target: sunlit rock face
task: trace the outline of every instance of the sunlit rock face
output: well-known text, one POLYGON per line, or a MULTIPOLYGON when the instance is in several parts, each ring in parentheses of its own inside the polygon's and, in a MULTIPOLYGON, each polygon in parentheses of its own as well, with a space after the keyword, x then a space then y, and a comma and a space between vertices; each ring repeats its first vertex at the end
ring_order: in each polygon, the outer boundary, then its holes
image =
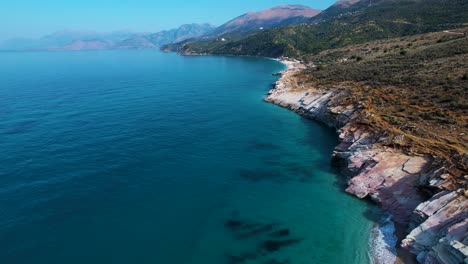
POLYGON ((366 126, 362 126, 360 121, 370 115, 361 103, 350 101, 348 92, 344 89, 334 88, 323 90, 304 86, 298 79, 297 74, 300 70, 297 63, 288 63, 288 69, 281 74, 281 79, 277 81, 265 100, 293 110, 304 116, 320 121, 337 129, 341 141, 334 151, 332 162, 343 170, 349 177, 347 192, 361 199, 368 197, 379 204, 392 215, 395 222, 409 226, 408 235, 402 242, 402 247, 414 253, 419 263, 468 263, 468 203, 466 189, 455 190, 450 182, 450 176, 445 168, 433 166, 432 157, 406 154, 399 150, 388 146, 401 139, 389 136, 383 131, 374 130, 366 126), (435 194, 428 200, 427 188, 435 194))

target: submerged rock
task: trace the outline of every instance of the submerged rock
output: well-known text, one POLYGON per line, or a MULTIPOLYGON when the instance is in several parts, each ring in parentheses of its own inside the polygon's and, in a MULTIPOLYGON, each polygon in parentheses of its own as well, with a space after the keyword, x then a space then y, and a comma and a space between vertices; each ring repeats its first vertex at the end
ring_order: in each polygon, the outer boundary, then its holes
POLYGON ((275 237, 282 237, 289 236, 290 234, 290 233, 289 229, 281 229, 283 230, 276 231, 270 234, 270 236, 275 237))
POLYGON ((298 243, 302 241, 302 239, 290 239, 286 240, 269 240, 265 241, 262 245, 262 249, 263 249, 269 252, 274 252, 279 250, 284 247, 285 247, 298 243))
MULTIPOLYGON (((230 219, 225 221, 224 226, 232 231, 234 235, 237 239, 247 239, 262 236, 277 232, 274 230, 280 226, 276 223, 262 223, 250 221, 243 221, 230 219)), ((283 230, 289 230, 287 229, 280 229, 283 230)), ((285 232, 283 231, 277 231, 280 232, 285 232)))
POLYGON ((263 262, 265 257, 269 257, 269 254, 280 250, 285 247, 291 246, 302 241, 302 238, 289 238, 291 231, 287 228, 281 227, 281 225, 277 223, 263 223, 247 220, 229 219, 224 222, 224 226, 232 232, 234 238, 241 240, 243 244, 247 244, 243 240, 248 240, 253 246, 247 253, 239 254, 226 254, 227 262, 232 264, 245 263, 253 263, 250 261, 255 260, 255 263, 290 263, 287 261, 281 261, 272 259, 265 262, 263 262))
POLYGON ((257 228, 255 228, 248 230, 245 232, 238 233, 236 236, 238 239, 245 239, 261 235, 271 232, 276 225, 277 224, 265 224, 267 225, 262 225, 257 228))
POLYGON ((244 263, 249 260, 252 260, 257 258, 257 255, 254 253, 243 253, 245 254, 237 255, 229 255, 227 256, 228 262, 230 264, 235 264, 244 263))

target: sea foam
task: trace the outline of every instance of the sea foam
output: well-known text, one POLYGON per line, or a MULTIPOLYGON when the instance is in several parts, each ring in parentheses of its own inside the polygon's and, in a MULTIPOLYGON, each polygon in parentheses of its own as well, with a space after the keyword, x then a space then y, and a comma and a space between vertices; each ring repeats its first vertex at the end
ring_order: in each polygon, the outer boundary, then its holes
POLYGON ((391 215, 387 215, 381 219, 371 231, 370 246, 370 253, 371 263, 378 264, 383 264, 394 263, 396 260, 396 250, 397 238, 395 235, 395 227, 391 219, 391 215))

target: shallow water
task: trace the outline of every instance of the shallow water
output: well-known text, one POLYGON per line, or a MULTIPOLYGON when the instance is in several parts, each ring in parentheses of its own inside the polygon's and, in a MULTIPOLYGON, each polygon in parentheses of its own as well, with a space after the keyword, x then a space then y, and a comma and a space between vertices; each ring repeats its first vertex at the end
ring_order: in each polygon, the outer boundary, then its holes
POLYGON ((261 101, 275 77, 271 75, 285 67, 272 59, 217 57, 185 57, 151 51, 97 51, 93 52, 74 52, 0 53, 0 154, 0 263, 177 263, 206 264, 239 263, 369 263, 369 240, 377 211, 373 206, 344 194, 339 182, 340 176, 329 166, 329 158, 337 140, 335 133, 330 129, 302 118, 287 110, 261 101))

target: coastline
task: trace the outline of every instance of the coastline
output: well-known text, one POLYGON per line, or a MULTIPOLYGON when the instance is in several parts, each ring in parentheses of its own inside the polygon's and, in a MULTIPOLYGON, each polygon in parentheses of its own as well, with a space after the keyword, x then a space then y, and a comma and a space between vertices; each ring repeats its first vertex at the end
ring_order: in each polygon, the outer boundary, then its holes
MULTIPOLYGON (((274 59, 286 65, 286 69, 280 73, 280 78, 266 96, 265 101, 287 108, 307 118, 318 121, 336 129, 341 142, 335 149, 331 163, 340 168, 349 180, 346 192, 361 199, 371 199, 392 216, 391 221, 394 227, 392 232, 396 238, 394 250, 390 249, 395 255, 392 263, 432 263, 441 259, 450 263, 462 263, 466 258, 468 252, 462 241, 465 239, 464 229, 468 223, 467 216, 468 200, 466 190, 445 190, 445 169, 432 166, 432 157, 414 154, 408 154, 380 143, 386 140, 399 140, 394 138, 390 139, 385 137, 385 131, 373 131, 359 125, 360 118, 370 114, 360 102, 348 102, 349 95, 345 89, 335 88, 326 91, 315 88, 306 87, 294 76, 307 66, 298 61, 287 59, 274 59), (418 190, 423 181, 432 188, 439 187, 438 191, 429 197, 418 190)), ((384 258, 376 263, 389 263, 388 254, 384 253, 384 258)), ((383 243, 393 243, 384 241, 369 241, 370 244, 383 243)))
MULTIPOLYGON (((389 262, 396 264, 400 264, 407 263, 412 264, 416 262, 413 256, 409 253, 397 248, 397 242, 401 241, 402 235, 405 231, 403 226, 394 223, 391 218, 391 214, 388 214, 372 228, 368 243, 369 245, 369 258, 372 264, 388 264, 389 262)), ((276 89, 277 85, 282 85, 281 80, 285 77, 307 67, 299 61, 295 60, 276 59, 271 59, 279 62, 286 66, 286 69, 279 73, 281 77, 274 85, 275 87, 270 91, 269 96, 271 92, 276 89)), ((265 101, 285 107, 282 105, 274 102, 270 102, 267 97, 265 101)))

